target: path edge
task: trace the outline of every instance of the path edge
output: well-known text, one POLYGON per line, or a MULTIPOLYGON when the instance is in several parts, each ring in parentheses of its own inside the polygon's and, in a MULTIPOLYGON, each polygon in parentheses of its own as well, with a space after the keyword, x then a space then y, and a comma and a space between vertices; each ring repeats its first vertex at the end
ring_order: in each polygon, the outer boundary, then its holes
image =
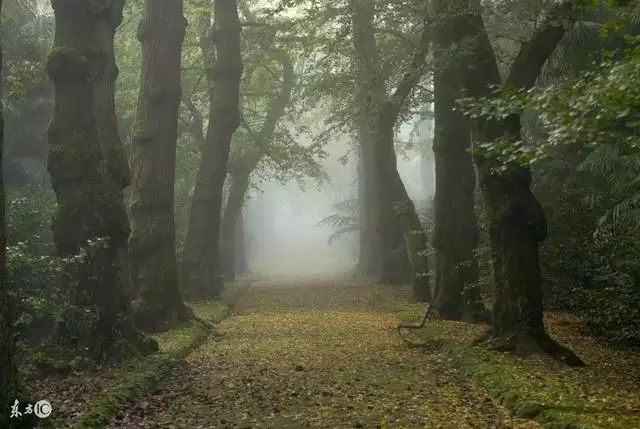
MULTIPOLYGON (((443 338, 427 326, 424 330, 414 331, 421 340, 438 345, 438 349, 448 358, 450 362, 468 378, 474 381, 488 393, 490 397, 509 411, 512 415, 522 418, 534 420, 546 428, 555 429, 634 429, 630 426, 608 425, 604 426, 582 419, 575 414, 582 412, 590 412, 594 408, 583 402, 562 408, 541 403, 528 396, 526 388, 519 389, 507 385, 499 375, 504 369, 501 365, 486 359, 475 348, 449 340, 443 338)), ((408 323, 416 323, 415 317, 407 311, 406 307, 398 302, 385 298, 380 285, 374 284, 372 288, 372 299, 383 308, 397 317, 400 321, 408 323)))
MULTIPOLYGON (((171 370, 205 342, 215 330, 216 326, 232 314, 236 306, 252 285, 252 280, 238 280, 234 294, 215 301, 209 301, 192 303, 196 314, 194 325, 188 328, 188 332, 180 346, 166 352, 161 352, 141 358, 134 371, 122 372, 123 382, 108 390, 103 392, 95 399, 89 402, 85 408, 85 413, 70 425, 64 426, 73 429, 97 429, 105 427, 119 412, 151 392, 173 371, 171 370), (199 314, 198 308, 199 304, 208 305, 215 305, 219 307, 211 315, 199 314)), ((59 422, 55 427, 61 427, 59 422)))

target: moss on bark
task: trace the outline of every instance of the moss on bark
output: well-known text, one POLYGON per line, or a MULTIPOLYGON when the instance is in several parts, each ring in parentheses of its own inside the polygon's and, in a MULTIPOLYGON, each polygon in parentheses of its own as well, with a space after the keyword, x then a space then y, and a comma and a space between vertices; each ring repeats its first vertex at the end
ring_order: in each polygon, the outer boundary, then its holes
POLYGON ((138 28, 138 37, 142 45, 142 56, 141 85, 137 109, 137 121, 132 145, 133 177, 131 197, 132 231, 129 243, 130 267, 130 279, 137 291, 135 303, 137 323, 147 331, 165 330, 172 325, 190 319, 191 313, 184 304, 178 282, 174 211, 175 164, 178 130, 178 112, 181 94, 181 51, 187 23, 183 15, 183 0, 167 0, 162 2, 147 0, 144 4, 143 15, 138 28))

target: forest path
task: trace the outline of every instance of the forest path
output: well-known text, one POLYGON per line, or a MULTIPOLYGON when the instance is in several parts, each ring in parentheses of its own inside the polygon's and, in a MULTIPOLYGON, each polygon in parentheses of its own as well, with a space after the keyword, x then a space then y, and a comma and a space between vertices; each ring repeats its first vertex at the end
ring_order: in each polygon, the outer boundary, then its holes
POLYGON ((395 316, 375 307, 370 285, 350 283, 338 280, 291 280, 260 282, 251 287, 238 304, 231 317, 219 324, 219 336, 213 336, 187 359, 154 393, 118 417, 108 428, 273 428, 452 428, 535 428, 537 423, 509 417, 501 407, 494 405, 485 392, 468 381, 437 352, 406 347, 393 328, 398 321, 395 316))

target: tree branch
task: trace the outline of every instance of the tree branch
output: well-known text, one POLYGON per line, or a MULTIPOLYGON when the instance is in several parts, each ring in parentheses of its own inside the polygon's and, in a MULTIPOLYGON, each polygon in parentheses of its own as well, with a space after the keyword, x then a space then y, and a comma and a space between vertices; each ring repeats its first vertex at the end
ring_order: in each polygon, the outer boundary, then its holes
POLYGON ((559 4, 552 9, 543 23, 534 34, 530 41, 523 44, 515 60, 506 83, 522 89, 529 89, 534 85, 545 63, 567 31, 567 27, 575 23, 578 16, 578 8, 574 6, 573 1, 566 1, 559 4))
POLYGON ((410 65, 406 73, 394 92, 386 102, 383 108, 387 114, 391 115, 395 120, 399 114, 402 107, 424 73, 425 67, 425 59, 429 49, 431 36, 430 26, 427 16, 423 20, 423 28, 418 48, 413 57, 410 65))

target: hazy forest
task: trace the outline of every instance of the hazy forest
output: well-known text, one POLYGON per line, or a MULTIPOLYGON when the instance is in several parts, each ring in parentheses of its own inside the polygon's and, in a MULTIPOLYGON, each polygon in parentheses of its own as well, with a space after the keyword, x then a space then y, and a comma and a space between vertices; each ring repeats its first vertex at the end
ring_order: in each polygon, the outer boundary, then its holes
POLYGON ((91 429, 360 428, 474 428, 639 429, 640 421, 640 1, 621 0, 1 0, 0 213, 0 429, 57 428, 91 429))

